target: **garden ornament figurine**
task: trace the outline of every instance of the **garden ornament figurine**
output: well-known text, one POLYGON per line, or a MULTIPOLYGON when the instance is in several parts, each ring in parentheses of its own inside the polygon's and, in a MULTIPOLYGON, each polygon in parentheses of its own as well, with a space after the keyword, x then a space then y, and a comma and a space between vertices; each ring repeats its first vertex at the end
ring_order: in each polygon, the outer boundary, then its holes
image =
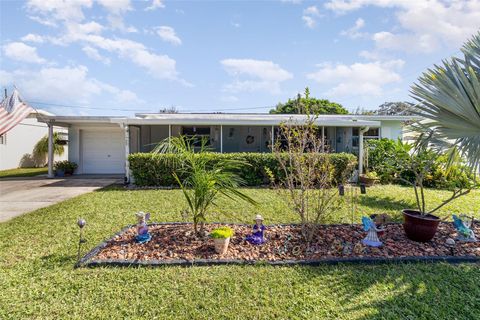
POLYGON ((151 236, 148 231, 148 227, 147 222, 150 218, 150 213, 138 212, 137 211, 136 215, 138 222, 136 227, 137 231, 137 234, 135 238, 136 242, 142 244, 147 242, 151 240, 151 236))
POLYGON ((458 233, 457 240, 461 241, 470 242, 476 242, 477 240, 475 235, 472 229, 471 230, 472 224, 472 222, 468 223, 467 221, 466 223, 466 217, 462 216, 463 220, 459 217, 455 215, 453 215, 453 222, 454 226, 458 233))
POLYGON ((378 231, 382 231, 384 229, 378 229, 375 224, 370 218, 366 217, 362 217, 362 221, 364 229, 364 230, 368 232, 367 235, 362 241, 363 244, 368 246, 377 247, 381 246, 382 244, 379 239, 377 233, 378 231))
POLYGON ((263 244, 265 241, 264 236, 264 232, 266 228, 263 224, 263 217, 260 215, 256 215, 255 220, 255 224, 253 227, 253 232, 252 234, 247 236, 246 240, 252 244, 257 245, 263 244))

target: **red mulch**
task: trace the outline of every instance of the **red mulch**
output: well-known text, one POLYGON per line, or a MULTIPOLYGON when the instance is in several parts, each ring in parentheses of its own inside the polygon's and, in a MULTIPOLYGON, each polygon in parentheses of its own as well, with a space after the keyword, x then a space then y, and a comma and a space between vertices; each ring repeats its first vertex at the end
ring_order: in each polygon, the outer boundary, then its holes
MULTIPOLYGON (((360 243, 366 234, 362 229, 362 225, 322 225, 319 232, 310 247, 305 244, 301 237, 299 226, 267 226, 266 235, 268 239, 265 244, 258 246, 252 245, 244 240, 247 235, 251 233, 251 226, 229 225, 235 230, 235 234, 231 240, 227 254, 221 256, 215 253, 212 239, 198 239, 193 234, 191 224, 179 224, 151 225, 149 230, 153 240, 145 244, 139 244, 134 241, 135 227, 131 228, 110 240, 107 244, 93 259, 98 260, 112 259, 117 260, 172 260, 183 259, 191 261, 195 259, 234 259, 252 261, 311 260, 330 258, 369 257, 393 258, 398 257, 443 256, 451 255, 451 249, 444 244, 447 238, 455 238, 457 234, 451 223, 440 223, 437 234, 431 242, 425 243, 419 243, 407 239, 401 224, 389 224, 385 233, 379 239, 385 244, 379 248, 366 247, 360 243), (287 237, 292 237, 286 244, 287 237)), ((473 243, 456 241, 454 256, 475 256, 480 257, 480 242, 473 243)), ((219 226, 219 224, 207 224, 205 230, 210 231, 219 226)), ((480 235, 480 226, 474 226, 475 235, 480 235)))

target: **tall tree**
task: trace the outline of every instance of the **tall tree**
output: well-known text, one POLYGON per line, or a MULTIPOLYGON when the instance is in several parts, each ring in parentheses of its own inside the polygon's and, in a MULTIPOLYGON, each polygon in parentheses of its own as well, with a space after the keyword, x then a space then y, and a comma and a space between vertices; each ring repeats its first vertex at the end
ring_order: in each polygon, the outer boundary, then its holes
POLYGON ((290 99, 285 103, 278 103, 274 110, 273 108, 268 112, 271 114, 305 114, 309 113, 316 114, 348 114, 349 112, 342 105, 338 103, 332 102, 326 99, 317 99, 310 96, 310 91, 308 87, 305 88, 304 97, 299 93, 295 99, 290 99), (307 111, 307 105, 311 109, 307 111))
POLYGON ((412 115, 412 108, 413 104, 409 102, 403 102, 399 101, 401 102, 386 102, 380 105, 377 110, 374 111, 374 114, 379 115, 412 115))

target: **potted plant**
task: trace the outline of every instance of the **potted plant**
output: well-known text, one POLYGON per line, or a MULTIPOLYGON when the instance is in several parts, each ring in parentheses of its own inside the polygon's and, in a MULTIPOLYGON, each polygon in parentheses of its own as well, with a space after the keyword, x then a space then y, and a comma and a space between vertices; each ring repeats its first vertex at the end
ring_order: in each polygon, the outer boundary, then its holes
POLYGON ((54 163, 54 167, 56 175, 61 177, 66 176, 72 175, 78 166, 75 162, 71 162, 67 160, 63 160, 65 161, 58 161, 54 163))
POLYGON ((359 183, 364 184, 367 186, 372 186, 375 182, 379 180, 377 173, 374 171, 369 171, 359 176, 359 183))
POLYGON ((221 255, 225 254, 227 252, 230 240, 234 233, 233 229, 229 227, 225 226, 213 230, 210 234, 210 237, 213 238, 216 252, 221 255))
POLYGON ((400 167, 396 174, 396 178, 404 183, 413 187, 417 206, 415 209, 405 209, 402 211, 404 220, 403 226, 406 234, 409 239, 420 242, 426 242, 431 240, 435 236, 440 220, 439 216, 432 214, 450 202, 465 194, 469 193, 476 184, 474 180, 467 186, 455 186, 451 188, 452 193, 451 197, 447 199, 432 209, 427 209, 425 193, 424 179, 429 173, 433 165, 437 162, 439 155, 429 148, 429 144, 425 142, 424 137, 419 138, 414 145, 403 143, 402 144, 406 152, 399 154, 397 158, 400 167))
MULTIPOLYGON (((468 167, 469 171, 469 185, 463 190, 459 187, 454 188, 452 196, 436 208, 425 213, 425 199, 421 183, 419 190, 415 189, 417 198, 418 212, 408 211, 404 213, 406 230, 410 234, 417 234, 425 230, 424 226, 416 228, 412 220, 421 217, 427 218, 420 221, 439 224, 432 215, 437 209, 449 202, 469 192, 471 188, 478 187, 478 183, 475 179, 480 167, 480 116, 477 97, 480 93, 480 86, 478 85, 480 78, 479 62, 480 56, 480 31, 475 36, 464 44, 462 49, 463 57, 454 57, 444 60, 442 65, 437 65, 424 73, 412 87, 411 92, 413 98, 419 102, 412 107, 413 114, 425 120, 414 122, 414 130, 418 132, 418 141, 422 141, 434 150, 447 150, 449 161, 461 156, 466 159, 463 168, 468 167), (419 215, 418 211, 424 213, 419 215)), ((418 186, 423 180, 423 174, 415 178, 415 185, 418 186)))

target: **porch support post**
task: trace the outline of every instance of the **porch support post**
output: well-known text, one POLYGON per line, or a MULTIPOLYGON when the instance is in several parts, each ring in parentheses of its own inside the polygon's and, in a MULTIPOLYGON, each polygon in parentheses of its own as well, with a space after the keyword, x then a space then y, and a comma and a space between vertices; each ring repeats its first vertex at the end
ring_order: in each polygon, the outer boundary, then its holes
POLYGON ((359 175, 364 173, 363 172, 364 152, 364 133, 368 131, 369 129, 369 127, 364 127, 359 129, 359 146, 358 167, 358 171, 359 175))
POLYGON ((168 126, 168 143, 169 151, 170 153, 171 143, 172 127, 170 123, 168 126))
POLYGON ((271 151, 274 152, 274 145, 275 141, 274 136, 274 127, 272 124, 271 131, 271 151))
POLYGON ((220 125, 220 153, 223 153, 223 125, 220 125))
POLYGON ((130 153, 130 139, 129 128, 128 124, 123 123, 124 130, 125 142, 125 183, 130 183, 130 178, 131 180, 130 173, 129 162, 128 157, 130 153))
POLYGON ((50 121, 47 125, 48 125, 48 178, 53 178, 54 176, 53 168, 54 156, 54 142, 53 125, 50 121))
POLYGON ((326 127, 322 126, 322 131, 321 135, 322 133, 321 139, 322 137, 322 151, 324 154, 325 150, 325 128, 326 127))

